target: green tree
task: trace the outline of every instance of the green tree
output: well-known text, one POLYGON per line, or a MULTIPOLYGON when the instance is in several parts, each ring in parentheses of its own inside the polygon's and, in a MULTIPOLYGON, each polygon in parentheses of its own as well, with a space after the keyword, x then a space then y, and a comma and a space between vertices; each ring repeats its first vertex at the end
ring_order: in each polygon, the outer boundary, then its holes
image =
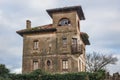
POLYGON ((10 71, 9 72, 9 68, 8 70, 4 64, 0 64, 0 76, 4 77, 8 75, 10 71))

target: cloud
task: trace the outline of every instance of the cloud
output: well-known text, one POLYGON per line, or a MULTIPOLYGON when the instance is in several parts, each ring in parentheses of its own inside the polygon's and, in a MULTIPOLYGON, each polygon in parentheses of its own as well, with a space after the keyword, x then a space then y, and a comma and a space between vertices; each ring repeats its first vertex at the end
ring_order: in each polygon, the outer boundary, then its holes
POLYGON ((52 1, 48 0, 43 0, 45 1, 38 0, 40 1, 36 0, 28 0, 27 2, 29 7, 33 9, 37 9, 37 10, 41 9, 45 9, 47 7, 55 7, 56 3, 57 5, 56 0, 50 0, 52 1))
POLYGON ((86 19, 85 21, 81 21, 81 31, 89 33, 91 45, 89 46, 87 46, 87 52, 98 51, 98 52, 107 53, 114 53, 119 55, 120 53, 119 46, 120 48, 120 42, 119 44, 120 38, 119 39, 120 30, 120 26, 119 28, 120 22, 120 14, 119 16, 120 11, 120 7, 119 5, 120 1, 118 0, 113 0, 115 1, 109 0, 101 0, 97 1, 93 0, 90 1, 86 0, 87 1, 79 0, 35 0, 0 0, 0 29, 1 27, 0 36, 0 45, 3 45, 1 46, 0 47, 0 63, 5 63, 6 65, 13 66, 12 68, 10 67, 13 71, 19 71, 21 66, 22 56, 22 37, 16 34, 16 31, 25 28, 25 22, 28 18, 29 19, 32 21, 32 25, 33 27, 47 24, 52 23, 52 19, 49 16, 45 10, 47 9, 68 6, 81 5, 83 9, 86 19))
MULTIPOLYGON (((46 5, 41 5, 41 3, 38 4, 35 0, 35 3, 33 0, 27 1, 29 2, 20 0, 17 2, 16 0, 8 1, 10 0, 6 1, 8 0, 4 1, 0 1, 2 2, 2 5, 0 5, 0 29, 1 27, 0 36, 1 36, 0 39, 0 45, 3 45, 1 46, 0 47, 0 63, 3 64, 7 65, 8 67, 11 71, 12 72, 18 72, 16 73, 20 72, 21 68, 22 60, 22 38, 18 35, 16 34, 16 30, 21 30, 19 29, 25 28, 25 20, 29 18, 30 19, 31 19, 33 23, 32 25, 35 26, 39 26, 36 24, 44 24, 49 22, 51 22, 46 19, 45 15, 47 15, 47 12, 44 16, 45 11, 43 11, 43 8, 49 7, 51 6, 52 7, 56 5, 52 5, 54 4, 48 0, 45 0, 46 5), (41 23, 41 19, 42 17, 42 21, 41 23), (43 16, 40 15, 44 14, 43 15, 43 16)), ((55 0, 51 0, 53 1, 55 0)))
POLYGON ((90 40, 91 44, 89 48, 87 50, 89 51, 94 50, 105 51, 109 52, 111 51, 116 52, 120 50, 118 50, 120 46, 119 40, 120 42, 120 38, 118 37, 120 33, 120 29, 119 24, 120 26, 119 20, 120 22, 120 17, 119 13, 120 11, 118 11, 119 7, 115 4, 119 4, 118 3, 110 1, 111 3, 110 2, 107 6, 107 0, 105 0, 104 4, 102 1, 98 1, 98 4, 96 1, 92 2, 89 3, 87 7, 86 6, 84 11, 85 13, 86 19, 85 21, 81 21, 81 31, 84 31, 88 33, 90 37, 90 40), (97 6, 94 5, 96 4, 97 6), (102 6, 100 5, 103 4, 102 6), (112 4, 112 8, 111 6, 112 4), (92 6, 89 6, 90 5, 92 6), (89 49, 90 47, 90 50, 89 49))
POLYGON ((20 67, 21 68, 12 69, 14 70, 10 73, 14 73, 18 74, 22 73, 22 68, 20 67))
POLYGON ((110 65, 106 66, 108 67, 108 71, 112 74, 112 73, 116 73, 116 72, 120 73, 120 54, 115 54, 113 55, 119 59, 117 63, 114 65, 110 65))

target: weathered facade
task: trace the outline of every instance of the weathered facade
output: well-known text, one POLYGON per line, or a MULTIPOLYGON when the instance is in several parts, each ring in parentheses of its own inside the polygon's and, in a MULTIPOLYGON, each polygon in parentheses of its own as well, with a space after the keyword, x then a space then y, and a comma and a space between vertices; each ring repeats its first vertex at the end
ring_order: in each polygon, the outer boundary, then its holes
POLYGON ((23 56, 22 71, 23 73, 27 73, 32 71, 36 69, 40 69, 53 73, 75 72, 85 71, 85 46, 90 44, 88 39, 88 35, 86 33, 80 32, 80 20, 84 20, 85 19, 81 6, 71 6, 73 7, 68 7, 52 9, 47 10, 48 14, 49 14, 53 21, 53 24, 50 24, 42 26, 34 27, 32 29, 31 24, 31 23, 28 19, 26 22, 26 29, 17 31, 17 33, 21 35, 23 38, 23 56))

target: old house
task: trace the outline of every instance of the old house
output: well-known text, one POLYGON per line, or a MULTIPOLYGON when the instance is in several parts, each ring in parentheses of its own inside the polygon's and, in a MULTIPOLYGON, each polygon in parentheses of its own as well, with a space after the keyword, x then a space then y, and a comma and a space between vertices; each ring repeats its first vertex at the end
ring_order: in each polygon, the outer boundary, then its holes
POLYGON ((81 32, 80 29, 80 20, 85 20, 84 14, 82 9, 81 6, 70 6, 72 7, 67 7, 52 9, 47 10, 47 12, 52 19, 53 23, 52 24, 48 24, 43 26, 31 27, 31 21, 27 20, 26 23, 26 29, 20 30, 16 32, 23 37, 23 54, 22 67, 22 71, 23 73, 27 73, 32 71, 36 69, 40 69, 53 73, 75 72, 85 71, 85 65, 86 67, 85 60, 85 46, 90 44, 89 42, 87 33, 81 32))

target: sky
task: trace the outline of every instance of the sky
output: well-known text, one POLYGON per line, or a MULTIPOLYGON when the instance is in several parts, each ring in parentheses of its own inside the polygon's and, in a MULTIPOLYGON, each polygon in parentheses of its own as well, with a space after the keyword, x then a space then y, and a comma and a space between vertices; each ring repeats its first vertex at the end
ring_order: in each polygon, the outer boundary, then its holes
POLYGON ((47 15, 46 9, 59 8, 59 7, 76 6, 81 5, 85 16, 86 20, 84 20, 80 21, 81 31, 84 32, 88 33, 91 45, 87 46, 86 47, 86 52, 89 53, 96 52, 109 55, 109 54, 113 54, 113 56, 118 58, 119 60, 116 65, 108 65, 108 71, 110 71, 110 73, 119 72, 120 74, 120 36, 119 38, 120 32, 120 4, 119 6, 120 0, 0 0, 0 64, 4 64, 14 73, 21 73, 22 63, 22 55, 23 45, 23 41, 22 37, 17 34, 16 31, 27 28, 26 27, 26 20, 31 20, 32 24, 33 27, 47 24, 52 23, 52 20, 48 14, 47 15))

